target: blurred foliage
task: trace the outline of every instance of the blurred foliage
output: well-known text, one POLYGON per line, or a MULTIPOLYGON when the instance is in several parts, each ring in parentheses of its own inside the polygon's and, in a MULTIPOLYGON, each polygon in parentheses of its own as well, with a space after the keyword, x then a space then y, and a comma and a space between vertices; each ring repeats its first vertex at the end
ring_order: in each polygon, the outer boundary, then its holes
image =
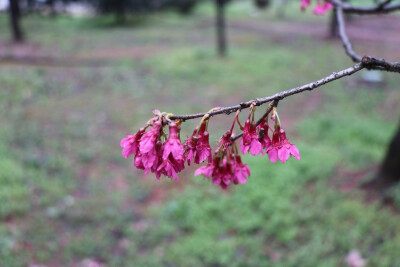
MULTIPOLYGON (((178 113, 192 113, 275 93, 308 82, 349 65, 340 46, 318 38, 310 39, 299 34, 283 38, 237 29, 230 30, 232 48, 230 57, 223 60, 214 57, 213 25, 205 23, 213 16, 211 5, 201 5, 191 21, 169 13, 151 16, 144 27, 103 29, 90 27, 101 18, 75 20, 61 16, 50 20, 31 16, 25 20, 32 42, 51 55, 70 60, 80 60, 87 54, 100 61, 95 67, 51 67, 44 65, 2 64, 0 78, 0 266, 27 266, 34 263, 50 266, 74 266, 89 258, 111 266, 343 266, 343 259, 350 250, 357 249, 368 259, 368 266, 399 266, 400 236, 399 216, 379 202, 365 203, 365 192, 355 189, 344 193, 336 184, 341 181, 352 181, 352 174, 379 163, 394 130, 400 107, 391 104, 390 99, 398 99, 398 76, 384 73, 385 85, 367 86, 356 76, 332 83, 316 91, 289 98, 279 104, 280 115, 289 139, 299 147, 302 158, 299 162, 291 159, 283 165, 270 163, 266 158, 245 157, 244 161, 251 166, 252 175, 247 183, 224 192, 202 177, 192 177, 192 170, 182 173, 181 181, 157 180, 129 167, 132 161, 121 158, 119 142, 126 132, 136 130, 150 117, 152 108, 178 113)), ((283 23, 266 13, 257 18, 249 18, 250 2, 229 5, 229 17, 239 23, 283 23)), ((230 122, 230 118, 214 118, 210 123, 213 144, 230 122)), ((321 23, 324 19, 305 14, 295 20, 321 23)), ((184 124, 182 136, 189 135, 196 122, 191 121, 184 124)), ((395 187, 390 193, 394 198, 393 208, 400 207, 398 196, 399 188, 395 187)), ((297 3, 288 9, 288 15, 298 13, 297 3)), ((6 40, 5 28, 0 28, 1 42, 6 40)), ((6 17, 0 15, 0 23, 5 23, 6 17)))

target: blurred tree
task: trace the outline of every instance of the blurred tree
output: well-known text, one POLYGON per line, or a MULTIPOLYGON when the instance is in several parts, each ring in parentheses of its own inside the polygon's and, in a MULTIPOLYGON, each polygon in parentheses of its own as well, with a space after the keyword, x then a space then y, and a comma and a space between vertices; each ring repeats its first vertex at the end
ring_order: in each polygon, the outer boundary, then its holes
POLYGON ((268 7, 270 3, 270 0, 252 0, 254 1, 254 5, 258 8, 260 9, 264 9, 268 7))
POLYGON ((217 45, 217 52, 220 57, 225 57, 227 52, 227 44, 226 31, 225 10, 226 4, 231 0, 215 0, 216 16, 215 21, 216 25, 217 45))
POLYGON ((119 23, 125 23, 126 19, 126 15, 130 13, 142 13, 164 9, 169 8, 174 9, 178 11, 183 14, 190 14, 193 10, 197 4, 198 0, 87 0, 91 3, 103 14, 109 14, 111 13, 115 14, 116 20, 119 23))
POLYGON ((381 177, 392 184, 400 181, 400 125, 399 123, 399 127, 389 146, 384 160, 381 169, 381 177))
POLYGON ((24 39, 24 35, 21 28, 20 23, 21 13, 19 0, 9 0, 9 9, 10 25, 13 36, 13 41, 16 42, 22 42, 24 39))
POLYGON ((384 193, 388 188, 400 182, 400 123, 396 132, 394 136, 389 145, 384 159, 381 165, 380 170, 374 179, 364 185, 365 188, 376 190, 384 193))

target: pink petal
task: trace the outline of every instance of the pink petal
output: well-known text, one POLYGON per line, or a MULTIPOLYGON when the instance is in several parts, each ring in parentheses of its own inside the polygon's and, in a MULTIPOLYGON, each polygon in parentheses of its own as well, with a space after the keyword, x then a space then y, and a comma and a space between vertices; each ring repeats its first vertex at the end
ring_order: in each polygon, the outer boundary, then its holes
POLYGON ((290 154, 296 158, 296 160, 300 160, 300 154, 298 149, 295 145, 291 145, 290 154))
POLYGON ((258 140, 254 139, 253 139, 250 146, 250 153, 254 156, 260 154, 262 151, 262 146, 260 142, 258 140))
POLYGON ((280 162, 284 163, 286 162, 290 155, 290 151, 284 146, 278 150, 278 158, 282 161, 280 162))
POLYGON ((278 157, 278 152, 276 148, 274 147, 272 148, 267 151, 269 159, 272 163, 275 163, 277 161, 278 157))

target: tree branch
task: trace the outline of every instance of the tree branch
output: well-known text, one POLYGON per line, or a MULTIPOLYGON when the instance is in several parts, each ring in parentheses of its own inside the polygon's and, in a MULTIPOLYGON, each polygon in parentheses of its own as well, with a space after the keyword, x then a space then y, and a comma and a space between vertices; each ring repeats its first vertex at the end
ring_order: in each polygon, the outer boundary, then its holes
POLYGON ((237 105, 227 107, 223 107, 216 111, 205 113, 201 113, 186 115, 175 115, 168 117, 172 120, 179 119, 183 121, 202 117, 206 114, 212 116, 220 114, 226 114, 228 115, 240 109, 249 108, 253 102, 257 107, 265 103, 270 102, 276 100, 278 101, 292 95, 294 95, 302 92, 308 90, 310 91, 323 85, 333 81, 339 79, 357 72, 366 67, 371 68, 377 64, 381 63, 377 60, 366 57, 365 62, 359 63, 354 66, 338 72, 334 72, 330 75, 326 77, 308 84, 277 93, 271 96, 268 96, 263 98, 259 98, 245 102, 243 102, 237 105))
POLYGON ((400 10, 400 3, 390 4, 392 0, 387 0, 377 4, 371 7, 359 7, 348 3, 344 3, 340 0, 326 0, 338 8, 342 8, 345 13, 359 14, 359 15, 388 13, 393 12, 397 10, 400 10))
POLYGON ((345 28, 345 23, 343 15, 343 11, 342 8, 338 7, 337 9, 336 7, 336 19, 338 27, 338 32, 341 39, 346 52, 351 58, 354 62, 360 62, 362 58, 361 56, 356 53, 353 49, 352 45, 347 35, 345 28))
POLYGON ((358 54, 354 51, 351 43, 347 35, 345 27, 345 22, 342 8, 338 7, 336 9, 336 18, 338 26, 339 35, 341 39, 346 52, 354 62, 359 62, 363 60, 363 63, 367 69, 381 70, 383 71, 398 72, 400 73, 400 62, 389 62, 383 59, 377 59, 370 57, 365 57, 363 58, 358 54))

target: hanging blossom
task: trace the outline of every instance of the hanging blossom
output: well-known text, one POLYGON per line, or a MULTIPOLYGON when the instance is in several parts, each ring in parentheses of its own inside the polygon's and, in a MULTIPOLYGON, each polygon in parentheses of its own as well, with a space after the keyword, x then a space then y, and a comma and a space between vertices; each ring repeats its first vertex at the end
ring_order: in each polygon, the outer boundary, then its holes
POLYGON ((242 162, 241 157, 238 151, 237 147, 235 143, 226 148, 215 153, 213 161, 208 163, 207 165, 199 168, 195 171, 195 176, 202 175, 209 179, 212 178, 213 184, 218 185, 223 189, 227 189, 231 182, 236 185, 239 184, 243 184, 247 182, 247 179, 250 175, 250 171, 249 167, 242 162))
POLYGON ((180 130, 180 126, 173 122, 169 123, 169 136, 162 148, 162 160, 157 168, 157 172, 163 174, 168 177, 172 177, 176 180, 180 179, 177 174, 184 169, 184 160, 185 162, 183 146, 181 143, 179 135, 180 130))
MULTIPOLYGON (((318 0, 313 10, 313 13, 317 15, 322 15, 326 14, 326 12, 333 9, 334 7, 330 2, 318 0)), ((311 0, 301 0, 300 5, 301 10, 304 11, 307 7, 311 5, 311 0)))
POLYGON ((281 127, 279 116, 275 108, 274 108, 271 116, 275 122, 275 129, 273 133, 273 136, 271 144, 266 151, 271 162, 275 163, 279 159, 283 163, 285 163, 291 155, 298 160, 300 160, 300 156, 299 151, 296 146, 290 143, 286 136, 285 131, 281 127))
POLYGON ((192 161, 197 164, 204 162, 207 158, 209 162, 212 160, 211 148, 209 144, 209 134, 207 130, 209 116, 210 115, 206 114, 201 121, 199 126, 194 130, 192 136, 184 141, 184 149, 187 161, 190 167, 192 161))
POLYGON ((245 154, 250 151, 250 154, 254 156, 259 154, 262 153, 262 148, 263 148, 261 143, 259 140, 259 134, 257 131, 257 127, 254 121, 254 119, 255 105, 251 105, 250 109, 251 111, 248 118, 245 123, 244 127, 243 128, 243 133, 242 140, 240 145, 242 153, 245 154))
POLYGON ((202 175, 211 180, 213 184, 217 185, 226 190, 230 184, 245 184, 251 173, 247 164, 243 164, 239 151, 233 132, 236 122, 243 131, 240 149, 243 154, 262 155, 268 154, 270 162, 275 162, 279 159, 283 163, 287 161, 290 156, 300 159, 300 155, 297 147, 289 142, 280 122, 276 107, 272 108, 271 118, 275 123, 274 130, 268 125, 268 115, 257 126, 254 120, 255 103, 252 103, 250 114, 243 127, 238 118, 240 110, 236 114, 231 127, 218 141, 217 146, 213 154, 209 142, 208 124, 210 117, 207 113, 193 132, 192 136, 187 138, 183 145, 180 140, 181 120, 170 121, 171 114, 154 110, 155 117, 149 120, 146 125, 133 135, 129 135, 121 140, 122 156, 127 158, 134 154, 133 164, 136 168, 144 170, 145 174, 154 173, 158 179, 162 176, 166 176, 175 180, 179 179, 178 175, 185 167, 185 162, 199 164, 207 160, 207 164, 197 169, 195 175, 202 175), (168 125, 169 129, 168 136, 164 131, 164 127, 168 125), (272 141, 269 135, 272 131, 272 141))
POLYGON ((250 170, 248 166, 242 163, 240 155, 236 145, 232 140, 232 136, 233 130, 235 123, 238 119, 239 112, 237 112, 234 120, 230 129, 219 139, 218 146, 215 152, 214 159, 208 162, 208 164, 199 168, 195 171, 195 176, 202 175, 209 179, 212 178, 213 184, 219 185, 223 189, 227 189, 229 184, 232 182, 234 184, 243 184, 247 182, 247 178, 250 176, 250 170))

